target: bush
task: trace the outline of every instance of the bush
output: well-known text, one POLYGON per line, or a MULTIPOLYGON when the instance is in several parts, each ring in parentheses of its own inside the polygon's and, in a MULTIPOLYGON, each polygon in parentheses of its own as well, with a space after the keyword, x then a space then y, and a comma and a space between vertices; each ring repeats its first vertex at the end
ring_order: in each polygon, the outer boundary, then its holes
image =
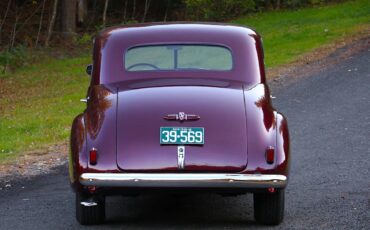
POLYGON ((82 45, 91 44, 93 39, 92 40, 92 36, 90 34, 86 33, 85 32, 82 36, 77 39, 77 43, 78 45, 82 45))
POLYGON ((185 0, 187 10, 188 18, 192 20, 220 21, 231 20, 229 19, 235 18, 239 16, 244 15, 247 13, 255 10, 255 0, 221 0, 217 1, 209 0, 185 0))
POLYGON ((255 2, 256 8, 260 11, 270 10, 275 9, 295 9, 297 8, 310 6, 321 5, 337 2, 341 2, 344 0, 254 0, 255 2))
POLYGON ((19 67, 27 63, 29 59, 29 55, 27 54, 27 50, 24 45, 19 45, 9 50, 8 50, 0 52, 0 61, 1 71, 3 72, 7 71, 8 68, 12 69, 13 68, 19 67))
POLYGON ((283 0, 281 2, 283 8, 296 8, 300 7, 311 6, 327 4, 331 2, 338 2, 338 0, 283 0))

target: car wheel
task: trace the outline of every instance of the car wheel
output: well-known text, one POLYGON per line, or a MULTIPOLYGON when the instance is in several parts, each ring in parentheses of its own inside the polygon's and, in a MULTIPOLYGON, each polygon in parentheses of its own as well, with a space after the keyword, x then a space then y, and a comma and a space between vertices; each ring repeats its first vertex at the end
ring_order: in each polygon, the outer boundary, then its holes
POLYGON ((105 219, 105 198, 103 197, 93 197, 77 192, 76 193, 76 218, 78 222, 82 225, 94 225, 103 223, 105 219))
POLYGON ((283 220, 284 212, 284 198, 285 194, 284 190, 278 190, 273 193, 254 193, 254 215, 257 222, 262 224, 271 225, 276 225, 280 224, 283 220))

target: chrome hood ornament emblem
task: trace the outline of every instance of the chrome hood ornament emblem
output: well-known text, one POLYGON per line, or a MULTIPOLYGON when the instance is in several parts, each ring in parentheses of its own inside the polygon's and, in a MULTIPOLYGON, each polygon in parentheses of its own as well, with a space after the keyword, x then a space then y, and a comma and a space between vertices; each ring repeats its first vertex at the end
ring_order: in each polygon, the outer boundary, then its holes
POLYGON ((184 112, 180 112, 177 114, 169 114, 163 117, 165 118, 163 119, 170 120, 186 121, 189 120, 199 120, 200 118, 200 116, 199 115, 191 114, 187 114, 184 112))
POLYGON ((187 114, 186 114, 183 112, 179 112, 178 117, 179 120, 182 121, 186 119, 187 119, 187 114))

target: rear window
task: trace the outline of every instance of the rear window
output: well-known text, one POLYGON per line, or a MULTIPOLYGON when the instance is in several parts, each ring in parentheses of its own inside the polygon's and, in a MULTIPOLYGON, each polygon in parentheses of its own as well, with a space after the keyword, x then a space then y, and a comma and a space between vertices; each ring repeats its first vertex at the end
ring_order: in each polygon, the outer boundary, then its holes
POLYGON ((212 45, 152 45, 150 46, 139 46, 131 48, 126 52, 124 59, 125 59, 124 63, 126 71, 185 71, 189 70, 202 71, 227 71, 232 69, 233 65, 231 52, 227 47, 212 45))

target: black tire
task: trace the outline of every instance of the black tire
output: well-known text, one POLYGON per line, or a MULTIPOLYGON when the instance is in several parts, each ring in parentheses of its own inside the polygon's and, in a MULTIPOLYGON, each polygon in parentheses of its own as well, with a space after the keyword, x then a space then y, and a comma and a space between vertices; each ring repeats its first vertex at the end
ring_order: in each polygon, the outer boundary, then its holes
POLYGON ((268 225, 276 225, 280 224, 283 220, 284 214, 284 204, 285 190, 278 190, 274 193, 254 193, 254 215, 257 222, 261 224, 268 225))
POLYGON ((76 218, 78 222, 82 225, 95 225, 103 223, 105 219, 105 198, 103 197, 90 197, 78 192, 76 194, 76 218), (83 201, 93 201, 98 204, 95 206, 85 206, 80 203, 83 201))

